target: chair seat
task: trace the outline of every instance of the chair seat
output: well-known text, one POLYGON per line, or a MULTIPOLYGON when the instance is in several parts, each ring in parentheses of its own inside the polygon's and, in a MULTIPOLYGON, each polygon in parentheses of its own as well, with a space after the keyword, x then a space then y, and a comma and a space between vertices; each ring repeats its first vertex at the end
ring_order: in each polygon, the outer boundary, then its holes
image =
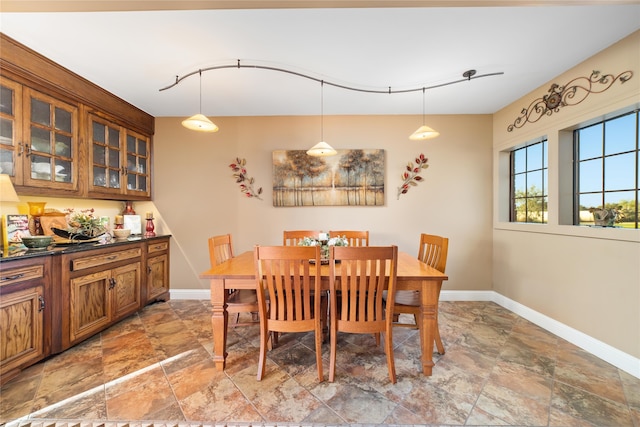
MULTIPOLYGON (((420 295, 420 291, 407 291, 403 290, 401 291, 396 291, 395 296, 395 303, 398 304, 410 306, 421 306, 420 295)), ((386 295, 384 297, 386 300, 386 295)))
MULTIPOLYGON (((246 289, 238 289, 233 291, 227 298, 227 304, 230 306, 246 305, 249 306, 249 305, 257 307, 257 295, 254 290, 246 289)), ((249 311, 254 311, 252 310, 246 310, 249 311)))

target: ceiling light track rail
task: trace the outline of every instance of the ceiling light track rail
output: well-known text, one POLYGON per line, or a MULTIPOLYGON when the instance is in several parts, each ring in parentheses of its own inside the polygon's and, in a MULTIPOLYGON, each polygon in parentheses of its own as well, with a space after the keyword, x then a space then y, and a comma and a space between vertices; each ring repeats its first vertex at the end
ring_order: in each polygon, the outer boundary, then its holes
POLYGON ((242 63, 239 58, 235 64, 228 64, 209 67, 200 69, 181 76, 176 76, 175 82, 168 86, 159 89, 159 91, 167 90, 177 85, 184 80, 194 75, 201 75, 203 72, 222 69, 239 68, 248 68, 268 70, 285 73, 315 81, 319 83, 329 85, 338 88, 359 92, 385 94, 407 93, 434 89, 480 78, 501 75, 505 72, 498 72, 476 75, 476 70, 468 70, 463 73, 461 79, 429 86, 421 86, 416 88, 402 89, 394 89, 390 86, 384 89, 367 89, 329 81, 323 78, 316 77, 296 71, 284 68, 266 65, 242 63))

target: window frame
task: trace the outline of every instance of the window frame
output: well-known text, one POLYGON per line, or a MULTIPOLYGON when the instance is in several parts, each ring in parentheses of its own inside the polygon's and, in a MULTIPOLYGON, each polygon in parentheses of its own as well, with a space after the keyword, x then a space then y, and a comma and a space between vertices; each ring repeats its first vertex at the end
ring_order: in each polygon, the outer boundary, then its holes
POLYGON ((548 156, 549 144, 547 136, 535 139, 522 146, 512 148, 509 152, 509 222, 519 224, 548 224, 549 207, 549 165, 548 156), (534 196, 528 196, 529 187, 528 182, 528 174, 536 172, 540 172, 542 186, 541 190, 542 194, 534 196), (538 211, 541 217, 541 221, 529 221, 528 201, 534 199, 542 199, 542 210, 538 211), (538 145, 541 145, 541 163, 539 168, 533 168, 529 169, 529 150, 538 145), (516 197, 516 177, 523 175, 525 178, 525 198, 516 197), (517 217, 517 208, 516 203, 517 199, 524 199, 525 209, 525 221, 519 221, 517 217), (524 162, 525 164, 524 170, 516 172, 516 153, 522 150, 524 150, 525 156, 524 162))
POLYGON ((581 195, 600 195, 600 205, 594 208, 603 208, 612 203, 605 203, 607 194, 625 191, 634 193, 636 214, 633 227, 618 227, 629 229, 640 229, 640 211, 639 207, 640 201, 640 110, 635 109, 576 128, 572 130, 573 174, 573 225, 593 227, 597 225, 585 224, 580 217, 581 211, 580 204, 581 195), (607 123, 629 116, 636 115, 633 121, 635 128, 635 149, 607 154, 607 123), (635 188, 623 188, 607 189, 606 171, 606 160, 619 156, 635 153, 634 160, 635 170, 630 173, 634 176, 635 188), (596 126, 601 126, 601 155, 580 159, 580 132, 596 126), (599 190, 580 191, 580 167, 585 162, 595 161, 599 159, 601 167, 601 184, 599 190))

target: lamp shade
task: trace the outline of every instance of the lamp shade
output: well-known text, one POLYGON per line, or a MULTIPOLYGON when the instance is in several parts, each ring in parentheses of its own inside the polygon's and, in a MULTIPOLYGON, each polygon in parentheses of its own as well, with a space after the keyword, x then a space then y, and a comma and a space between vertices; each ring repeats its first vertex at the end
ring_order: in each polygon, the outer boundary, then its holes
POLYGON ((0 202, 16 202, 20 200, 14 188, 9 175, 5 174, 0 174, 0 202))
POLYGON ((182 120, 182 125, 187 128, 191 130, 206 132, 215 132, 219 130, 218 126, 202 114, 197 114, 183 121, 182 120))
POLYGON ((311 156, 321 157, 326 156, 332 156, 337 154, 337 151, 326 142, 322 141, 315 145, 310 149, 306 153, 311 156))
POLYGON ((424 140, 434 138, 440 135, 437 131, 425 125, 424 125, 419 128, 412 134, 409 137, 410 140, 424 140))

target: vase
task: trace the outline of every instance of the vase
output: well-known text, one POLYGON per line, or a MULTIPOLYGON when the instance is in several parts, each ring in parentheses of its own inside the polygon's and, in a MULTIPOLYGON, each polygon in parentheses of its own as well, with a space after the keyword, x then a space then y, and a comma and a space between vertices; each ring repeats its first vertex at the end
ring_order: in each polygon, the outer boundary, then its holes
POLYGON ((136 213, 133 207, 133 201, 125 201, 125 207, 122 213, 124 215, 135 215, 136 213))
POLYGON ((32 216, 40 216, 45 213, 44 212, 44 208, 46 204, 46 202, 27 202, 27 203, 29 207, 29 214, 32 216))

